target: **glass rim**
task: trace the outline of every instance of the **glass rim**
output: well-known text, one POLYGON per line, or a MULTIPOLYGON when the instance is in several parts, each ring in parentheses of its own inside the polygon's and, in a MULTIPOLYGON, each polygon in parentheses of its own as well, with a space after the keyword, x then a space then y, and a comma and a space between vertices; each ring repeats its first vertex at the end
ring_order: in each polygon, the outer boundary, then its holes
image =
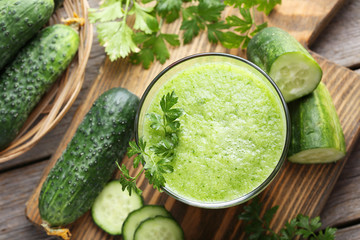
POLYGON ((258 186, 246 194, 231 200, 225 201, 207 202, 203 202, 192 200, 180 195, 165 187, 162 188, 167 194, 184 203, 196 207, 211 209, 218 209, 231 207, 245 202, 256 196, 268 186, 279 172, 286 158, 290 142, 291 131, 290 114, 285 100, 280 90, 273 80, 259 67, 250 61, 235 55, 224 53, 209 52, 207 53, 200 53, 191 55, 180 59, 172 63, 165 68, 158 74, 154 78, 147 87, 140 100, 135 119, 135 140, 138 145, 139 139, 139 135, 138 133, 141 110, 148 94, 159 79, 167 72, 174 67, 191 59, 212 56, 226 57, 238 60, 252 67, 263 75, 272 85, 279 97, 283 107, 286 121, 286 125, 285 142, 283 148, 282 154, 276 166, 268 177, 258 186))

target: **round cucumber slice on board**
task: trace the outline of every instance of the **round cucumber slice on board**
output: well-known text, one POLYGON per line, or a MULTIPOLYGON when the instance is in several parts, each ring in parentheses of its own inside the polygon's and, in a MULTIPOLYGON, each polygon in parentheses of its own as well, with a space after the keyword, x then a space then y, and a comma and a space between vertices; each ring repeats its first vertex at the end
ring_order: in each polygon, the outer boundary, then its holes
POLYGON ((141 208, 134 211, 129 214, 123 225, 122 231, 123 237, 124 240, 133 240, 134 238, 134 234, 139 225, 145 220, 158 216, 171 217, 171 215, 164 207, 156 205, 146 205, 141 208))
POLYGON ((320 81, 322 76, 322 71, 319 65, 303 46, 294 38, 289 34, 281 29, 274 27, 270 27, 264 29, 254 36, 250 41, 247 48, 247 58, 265 71, 275 82, 281 91, 287 103, 310 93, 316 88, 320 81))
POLYGON ((346 153, 345 141, 341 125, 329 92, 324 84, 320 83, 313 93, 310 94, 289 104, 289 107, 291 119, 291 136, 292 134, 288 155, 288 160, 297 163, 325 163, 337 161, 344 157, 346 153))
POLYGON ((143 239, 150 240, 180 240, 184 239, 184 235, 182 230, 178 223, 172 218, 159 216, 152 218, 148 219, 142 222, 137 229, 134 234, 134 240, 145 240, 143 239))
POLYGON ((122 232, 122 226, 129 213, 143 206, 143 200, 141 196, 133 192, 130 197, 127 190, 123 191, 122 186, 119 181, 115 180, 108 183, 103 190, 96 199, 93 205, 92 210, 92 216, 95 223, 102 229, 106 232, 112 235, 120 235, 122 232))

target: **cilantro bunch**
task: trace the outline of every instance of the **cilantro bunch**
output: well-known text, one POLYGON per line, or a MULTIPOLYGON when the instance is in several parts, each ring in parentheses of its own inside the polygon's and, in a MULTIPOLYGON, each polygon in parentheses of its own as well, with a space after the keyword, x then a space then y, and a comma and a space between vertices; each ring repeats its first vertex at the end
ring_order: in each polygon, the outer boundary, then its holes
POLYGON ((164 24, 170 24, 181 17, 182 22, 180 27, 183 43, 187 44, 202 31, 207 31, 208 40, 212 43, 216 43, 220 42, 225 48, 246 48, 249 41, 256 33, 267 26, 267 23, 257 24, 254 20, 254 14, 256 10, 268 14, 276 5, 281 3, 281 0, 190 0, 103 0, 99 9, 90 9, 89 17, 91 22, 97 23, 98 36, 100 44, 104 46, 105 50, 111 61, 130 56, 132 63, 137 64, 141 63, 147 69, 155 59, 163 64, 170 56, 168 45, 175 47, 180 45, 180 39, 178 34, 168 33, 161 32, 161 26, 164 24), (227 16, 224 20, 221 16, 226 6, 232 7, 239 10, 238 15, 227 16), (132 17, 132 21, 128 20, 132 17))
POLYGON ((118 163, 119 170, 121 171, 120 182, 122 184, 123 190, 127 189, 131 195, 132 190, 141 195, 141 190, 136 185, 136 181, 141 174, 145 171, 145 176, 153 186, 156 189, 160 191, 165 184, 164 174, 174 172, 171 163, 175 155, 174 150, 179 141, 178 134, 180 127, 180 123, 178 119, 183 113, 182 108, 174 108, 174 105, 179 101, 174 91, 163 96, 160 102, 160 106, 162 111, 162 115, 155 113, 150 113, 145 116, 149 118, 151 128, 160 132, 162 136, 161 140, 157 143, 147 148, 146 143, 141 137, 138 144, 138 146, 134 141, 129 143, 130 147, 128 149, 128 156, 131 157, 136 155, 133 162, 133 167, 138 168, 140 163, 145 167, 134 177, 130 176, 129 171, 123 163, 121 167, 118 163))
POLYGON ((300 214, 295 218, 285 224, 285 226, 281 229, 279 233, 275 233, 270 227, 271 221, 279 206, 275 206, 267 210, 262 218, 260 214, 262 206, 260 203, 258 198, 255 198, 250 204, 244 207, 244 211, 239 215, 239 219, 244 221, 244 230, 247 234, 248 239, 253 240, 291 240, 296 238, 294 237, 301 237, 301 239, 320 240, 331 240, 335 239, 336 228, 329 228, 329 227, 322 231, 318 230, 321 226, 320 217, 316 217, 311 219, 307 216, 300 214))

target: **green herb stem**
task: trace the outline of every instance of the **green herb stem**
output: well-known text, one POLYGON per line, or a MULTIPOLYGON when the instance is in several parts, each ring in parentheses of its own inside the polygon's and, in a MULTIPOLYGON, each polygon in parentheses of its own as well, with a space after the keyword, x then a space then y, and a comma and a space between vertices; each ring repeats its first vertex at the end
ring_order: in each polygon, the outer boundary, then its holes
MULTIPOLYGON (((130 0, 126 0, 125 9, 124 16, 122 20, 123 24, 126 24, 126 19, 128 14, 128 10, 130 2, 130 0)), ((121 0, 120 3, 121 5, 121 0)))
POLYGON ((135 176, 134 181, 136 181, 139 177, 145 170, 143 167, 142 170, 135 176))

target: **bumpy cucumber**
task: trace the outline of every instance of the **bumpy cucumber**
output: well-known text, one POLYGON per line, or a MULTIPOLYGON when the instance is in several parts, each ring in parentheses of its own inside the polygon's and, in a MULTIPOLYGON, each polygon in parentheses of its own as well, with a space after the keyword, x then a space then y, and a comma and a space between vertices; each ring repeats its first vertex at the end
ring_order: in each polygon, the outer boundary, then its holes
POLYGON ((17 54, 20 48, 24 46, 26 42, 32 38, 49 19, 54 9, 54 4, 53 0, 4 0, 0 2, 0 70, 17 54))
POLYGON ((120 235, 122 232, 122 228, 123 224, 129 213, 142 207, 143 205, 143 201, 142 197, 134 192, 133 191, 130 197, 128 190, 122 190, 122 186, 118 180, 114 180, 107 184, 103 190, 96 199, 92 207, 92 216, 95 223, 102 229, 108 233, 112 235, 120 235))
POLYGON ((153 218, 150 218, 142 222, 136 230, 134 234, 134 240, 145 240, 143 239, 150 240, 180 240, 184 239, 184 235, 182 230, 178 223, 172 218, 162 216, 158 216, 153 218))
POLYGON ((134 121, 139 101, 138 97, 123 88, 114 88, 102 94, 96 101, 79 126, 74 136, 64 152, 50 172, 42 187, 39 199, 39 207, 40 215, 43 221, 52 227, 61 226, 71 223, 89 210, 95 199, 104 187, 111 177, 116 167, 116 161, 120 161, 125 153, 129 140, 133 137, 134 127, 134 121))
POLYGON ((322 71, 319 65, 302 45, 294 38, 289 34, 283 30, 275 27, 270 27, 264 29, 254 36, 250 41, 247 48, 247 58, 265 71, 275 82, 281 91, 286 101, 289 102, 311 93, 316 88, 320 81, 322 76, 322 71))
POLYGON ((43 95, 52 85, 59 76, 67 67, 76 53, 79 45, 79 37, 77 32, 68 26, 62 25, 54 25, 44 29, 24 48, 20 52, 12 63, 6 67, 0 77, 0 150, 6 148, 16 136, 27 119, 30 113, 40 100, 43 95))
POLYGON ((346 148, 343 132, 334 106, 330 95, 326 87, 323 83, 320 83, 316 90, 311 94, 289 104, 289 108, 291 117, 291 132, 292 136, 288 154, 288 160, 297 163, 323 163, 337 161, 345 156, 346 148))
POLYGON ((133 240, 134 238, 134 234, 139 225, 144 221, 150 218, 156 217, 157 216, 172 217, 170 213, 162 206, 156 205, 146 205, 141 208, 134 211, 129 214, 124 223, 122 227, 122 231, 123 237, 124 240, 133 240))

